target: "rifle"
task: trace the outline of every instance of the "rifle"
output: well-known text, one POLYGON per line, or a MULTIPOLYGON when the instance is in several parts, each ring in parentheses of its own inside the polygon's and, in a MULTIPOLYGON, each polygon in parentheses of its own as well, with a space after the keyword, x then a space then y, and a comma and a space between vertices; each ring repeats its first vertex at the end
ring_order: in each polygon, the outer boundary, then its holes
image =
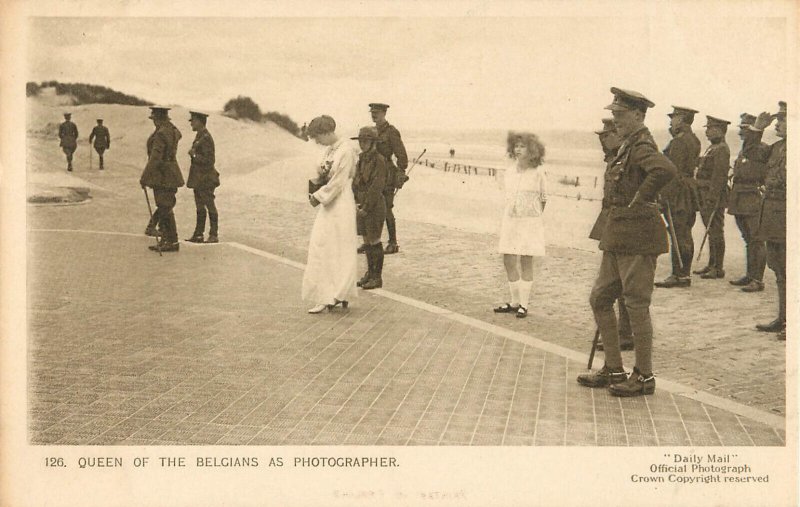
MULTIPOLYGON (((408 176, 414 167, 425 153, 426 153, 427 149, 426 148, 420 153, 421 154, 414 159, 413 158, 412 164, 408 169, 406 172, 406 177, 408 180, 408 176)), ((399 187, 394 190, 394 191, 395 196, 398 191, 399 191, 399 187)))

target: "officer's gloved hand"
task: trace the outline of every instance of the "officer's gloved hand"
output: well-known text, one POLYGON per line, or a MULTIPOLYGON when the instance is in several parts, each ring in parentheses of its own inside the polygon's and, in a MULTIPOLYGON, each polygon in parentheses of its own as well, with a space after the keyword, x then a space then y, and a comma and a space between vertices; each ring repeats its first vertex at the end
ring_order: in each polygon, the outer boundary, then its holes
POLYGON ((761 112, 758 116, 753 126, 754 129, 758 130, 762 130, 769 126, 773 122, 774 117, 771 113, 765 112, 761 112))
POLYGON ((406 181, 410 180, 409 176, 406 175, 404 171, 400 170, 398 170, 395 179, 396 179, 394 187, 398 188, 402 188, 406 181))

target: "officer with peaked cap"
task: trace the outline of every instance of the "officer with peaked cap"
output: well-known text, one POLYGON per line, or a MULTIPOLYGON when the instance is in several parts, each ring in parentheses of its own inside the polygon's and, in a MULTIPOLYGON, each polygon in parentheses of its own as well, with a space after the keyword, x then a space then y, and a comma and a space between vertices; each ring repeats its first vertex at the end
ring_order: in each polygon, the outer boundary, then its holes
MULTIPOLYGON (((621 139, 617 133, 613 118, 602 118, 603 128, 595 132, 598 136, 602 148, 604 153, 604 162, 607 164, 615 157, 621 144, 621 139)), ((624 297, 620 297, 617 302, 619 316, 618 319, 618 331, 620 346, 620 350, 633 350, 634 344, 630 324, 630 320, 624 300, 624 297)), ((601 210, 589 235, 590 239, 600 240, 608 219, 609 207, 604 199, 601 210)), ((597 350, 605 350, 601 339, 597 345, 597 350)))
POLYGON ((64 113, 64 119, 66 120, 59 125, 59 132, 60 146, 65 154, 67 162, 67 170, 72 172, 73 168, 72 163, 74 153, 77 147, 77 140, 79 135, 77 127, 71 120, 71 113, 64 113))
POLYGON ((752 129, 757 117, 747 113, 742 113, 739 125, 739 136, 742 140, 742 147, 733 165, 733 182, 729 197, 728 213, 734 216, 745 244, 746 274, 737 280, 731 280, 730 284, 741 287, 742 292, 759 292, 764 290, 763 277, 766 265, 766 242, 755 238, 761 204, 761 195, 760 188, 764 183, 769 155, 769 146, 761 142, 762 132, 752 129))
POLYGON ((396 233, 396 223, 393 211, 393 203, 396 190, 402 187, 408 177, 404 174, 408 164, 407 153, 399 131, 385 119, 389 105, 381 103, 370 103, 369 106, 372 119, 376 126, 380 141, 378 145, 378 150, 385 159, 388 166, 387 184, 384 193, 386 205, 386 224, 389 238, 385 250, 385 254, 393 254, 399 251, 396 233), (393 160, 392 155, 397 161, 393 160))
MULTIPOLYGON (((173 209, 176 203, 177 188, 184 186, 184 180, 177 162, 176 155, 179 141, 182 137, 180 132, 171 122, 168 114, 169 108, 152 106, 150 117, 156 128, 147 141, 148 161, 139 180, 142 188, 149 187, 153 188, 156 210, 153 217, 158 223, 161 235, 160 246, 150 246, 151 250, 165 252, 177 252, 179 248, 177 229, 173 209)), ((155 227, 155 223, 151 221, 148 227, 148 231, 155 227)))
POLYGON ((696 176, 701 218, 708 232, 709 260, 707 267, 693 271, 704 279, 720 279, 725 277, 724 266, 725 242, 724 233, 724 216, 728 198, 728 175, 730 164, 730 150, 725 141, 725 137, 729 121, 706 115, 706 136, 711 143, 700 159, 696 176))
POLYGON ((766 241, 767 255, 767 264, 775 274, 778 291, 778 317, 770 323, 756 326, 758 330, 768 332, 779 332, 778 340, 785 340, 786 316, 786 212, 787 170, 786 166, 787 104, 781 100, 779 104, 779 112, 773 115, 766 112, 761 113, 756 120, 753 129, 763 131, 773 120, 777 120, 775 128, 776 134, 780 139, 771 145, 765 181, 765 190, 761 205, 760 218, 756 238, 766 241))
POLYGON ((95 150, 99 156, 99 170, 104 170, 104 151, 110 149, 110 133, 107 127, 103 125, 103 119, 99 118, 96 120, 97 124, 93 129, 89 137, 89 143, 93 145, 95 150))
POLYGON ((379 137, 377 129, 373 127, 364 127, 359 130, 359 135, 350 139, 357 139, 361 149, 352 186, 357 207, 357 233, 362 236, 368 267, 367 271, 357 283, 359 287, 368 290, 382 287, 382 271, 384 259, 384 253, 381 241, 383 226, 386 216, 386 204, 383 194, 385 188, 388 171, 386 161, 377 148, 379 137))
POLYGON ((673 106, 673 112, 669 114, 672 139, 665 148, 663 153, 671 160, 678 170, 677 177, 663 188, 660 195, 663 215, 671 227, 678 249, 671 248, 672 274, 663 281, 655 283, 656 287, 668 288, 677 287, 687 287, 691 285, 691 268, 694 252, 694 243, 692 235, 692 229, 696 221, 697 207, 694 185, 694 171, 697 166, 701 143, 692 130, 691 126, 698 111, 685 107, 673 106))
POLYGON ((187 180, 187 187, 193 189, 196 211, 196 226, 192 236, 188 241, 203 244, 206 219, 207 214, 210 222, 210 229, 207 243, 218 243, 218 213, 215 203, 215 188, 220 185, 219 174, 215 168, 215 146, 214 141, 206 126, 208 115, 200 112, 190 111, 190 123, 192 130, 196 132, 196 136, 188 153, 191 159, 190 171, 187 180))
POLYGON ((653 102, 637 92, 615 88, 610 88, 615 100, 605 108, 612 111, 615 125, 622 141, 616 156, 609 161, 605 175, 604 199, 609 208, 608 219, 601 235, 600 245, 603 255, 598 275, 591 292, 590 303, 605 347, 605 363, 601 370, 579 375, 577 382, 588 387, 608 387, 610 394, 618 396, 635 396, 653 394, 655 387, 652 364, 652 347, 653 331, 649 310, 652 295, 657 256, 668 251, 666 229, 660 215, 656 201, 659 191, 676 176, 677 169, 659 150, 644 122, 647 109, 654 106, 653 102), (635 344, 635 366, 631 375, 626 375, 622 361, 616 317, 613 308, 613 302, 624 295, 635 344))

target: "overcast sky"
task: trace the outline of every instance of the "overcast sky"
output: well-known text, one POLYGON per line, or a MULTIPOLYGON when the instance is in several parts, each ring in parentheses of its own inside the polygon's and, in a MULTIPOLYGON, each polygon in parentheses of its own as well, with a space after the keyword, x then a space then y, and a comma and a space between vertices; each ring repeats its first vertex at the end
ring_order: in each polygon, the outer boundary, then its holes
POLYGON ((239 94, 252 97, 264 111, 274 110, 288 114, 300 124, 321 113, 331 114, 344 126, 369 124, 367 103, 376 101, 390 103, 389 120, 404 127, 479 128, 561 128, 594 129, 608 112, 601 109, 611 101, 610 85, 640 90, 658 105, 651 114, 662 128, 671 104, 688 106, 735 122, 742 111, 774 110, 777 100, 787 98, 789 74, 781 71, 787 61, 787 20, 780 17, 710 17, 680 8, 667 15, 629 13, 618 17, 564 17, 402 18, 31 18, 28 34, 28 80, 55 80, 103 85, 159 103, 219 111, 227 100, 239 94))

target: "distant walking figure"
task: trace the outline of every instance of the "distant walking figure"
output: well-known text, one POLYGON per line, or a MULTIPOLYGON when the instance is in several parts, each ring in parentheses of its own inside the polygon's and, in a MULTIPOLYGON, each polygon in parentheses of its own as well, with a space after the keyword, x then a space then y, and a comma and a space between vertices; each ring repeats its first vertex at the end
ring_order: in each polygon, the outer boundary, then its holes
POLYGON ((110 148, 110 134, 108 128, 103 125, 104 120, 97 118, 97 124, 93 129, 89 137, 89 143, 93 145, 95 150, 99 156, 99 170, 104 170, 104 152, 110 148))
POLYGON ((79 135, 77 127, 71 120, 71 113, 64 113, 65 121, 59 125, 59 132, 60 146, 65 154, 67 162, 67 170, 72 172, 73 168, 72 163, 74 153, 77 147, 77 139, 79 135))
POLYGON ((356 206, 352 189, 353 178, 356 170, 356 154, 353 147, 335 134, 336 122, 329 116, 324 115, 313 119, 307 129, 308 136, 318 144, 327 147, 314 182, 322 186, 308 196, 311 206, 319 206, 310 236, 307 261, 302 284, 302 298, 317 304, 307 311, 315 315, 339 305, 347 307, 349 298, 356 296, 357 261, 356 206))
POLYGON ((507 140, 507 154, 514 162, 506 168, 504 178, 505 205, 500 234, 499 252, 502 253, 509 284, 511 298, 510 302, 494 309, 495 313, 515 313, 517 318, 523 318, 527 316, 530 292, 533 282, 533 256, 544 257, 545 251, 544 224, 541 217, 547 201, 546 179, 544 171, 541 167, 546 149, 535 134, 509 132, 507 140))

